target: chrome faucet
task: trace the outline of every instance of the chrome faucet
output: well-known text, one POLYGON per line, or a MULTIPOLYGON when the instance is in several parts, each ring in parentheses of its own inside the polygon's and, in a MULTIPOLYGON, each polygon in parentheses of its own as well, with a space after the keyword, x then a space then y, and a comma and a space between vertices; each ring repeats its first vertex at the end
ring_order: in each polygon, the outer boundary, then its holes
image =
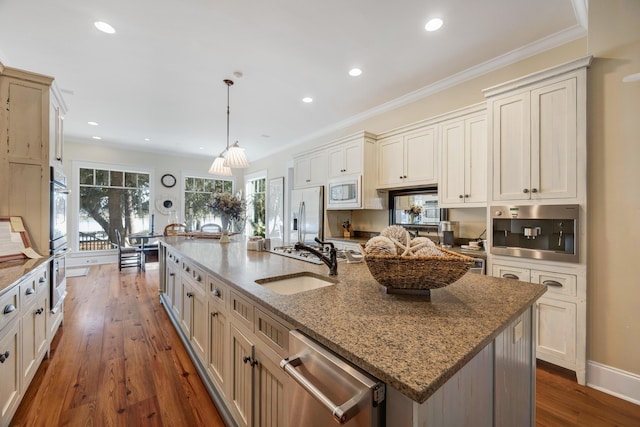
POLYGON ((329 257, 323 254, 316 249, 305 244, 301 242, 297 242, 293 247, 297 250, 304 250, 308 251, 316 256, 330 268, 329 275, 333 276, 337 275, 337 252, 332 242, 321 242, 317 236, 314 240, 318 243, 323 246, 329 246, 329 257))

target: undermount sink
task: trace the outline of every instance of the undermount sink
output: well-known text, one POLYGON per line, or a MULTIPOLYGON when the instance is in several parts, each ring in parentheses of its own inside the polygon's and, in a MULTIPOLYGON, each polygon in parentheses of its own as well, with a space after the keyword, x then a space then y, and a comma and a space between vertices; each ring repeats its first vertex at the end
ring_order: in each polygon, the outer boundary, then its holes
POLYGON ((290 295, 311 290, 334 285, 337 281, 312 273, 303 272, 289 275, 279 276, 256 280, 255 282, 276 293, 283 295, 290 295))

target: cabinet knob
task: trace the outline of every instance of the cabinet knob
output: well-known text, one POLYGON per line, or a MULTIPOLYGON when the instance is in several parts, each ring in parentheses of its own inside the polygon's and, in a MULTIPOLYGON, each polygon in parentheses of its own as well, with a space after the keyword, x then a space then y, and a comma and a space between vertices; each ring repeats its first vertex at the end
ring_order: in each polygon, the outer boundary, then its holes
POLYGON ((404 174, 403 179, 406 179, 408 177, 405 175, 404 174))
POLYGON ((218 312, 214 312, 210 314, 214 317, 216 317, 220 314, 218 312))
POLYGON ((469 198, 471 196, 469 194, 465 194, 464 196, 465 198, 469 198))
POLYGON ((39 279, 39 283, 44 283, 46 280, 46 278, 44 277, 40 277, 39 279))
POLYGON ((190 292, 187 292, 186 295, 188 298, 192 298, 194 294, 190 292))
POLYGON ((29 288, 26 289, 25 292, 26 295, 31 295, 35 293, 34 289, 29 287, 29 288))
POLYGON ((13 304, 10 304, 6 305, 3 311, 3 314, 7 315, 7 314, 11 313, 16 310, 16 308, 13 304))
POLYGON ((200 275, 196 275, 195 278, 195 280, 199 282, 201 281, 201 277, 200 275))
POLYGON ((38 308, 35 312, 36 315, 40 315, 44 312, 44 308, 40 307, 42 308, 38 308))
POLYGON ((463 199, 463 195, 461 193, 459 196, 460 199, 463 199))
POLYGON ((258 363, 257 361, 249 356, 245 356, 243 357, 243 361, 246 365, 248 363, 253 367, 257 365, 258 363))
POLYGON ((523 193, 527 194, 528 192, 529 194, 529 189, 525 188, 524 190, 523 188, 523 193))
POLYGON ((174 274, 176 273, 171 272, 170 274, 169 272, 169 276, 171 276, 171 277, 176 275, 174 274))
POLYGON ((0 354, 0 363, 4 363, 6 359, 8 359, 10 355, 9 351, 5 351, 5 353, 0 354))
POLYGON ((399 179, 403 179, 403 176, 399 176, 399 179))
POLYGON ((220 289, 216 288, 212 291, 213 296, 220 297, 221 295, 220 289))
POLYGON ((532 188, 531 192, 533 193, 537 193, 538 192, 537 188, 532 188))
POLYGON ((310 182, 311 180, 310 179, 306 179, 306 182, 310 182))

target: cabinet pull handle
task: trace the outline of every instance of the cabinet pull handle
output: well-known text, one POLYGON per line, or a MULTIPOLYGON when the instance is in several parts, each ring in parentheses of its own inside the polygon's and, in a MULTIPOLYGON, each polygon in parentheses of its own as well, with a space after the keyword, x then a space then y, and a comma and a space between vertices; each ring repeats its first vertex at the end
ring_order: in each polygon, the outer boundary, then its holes
POLYGON ((514 279, 519 280, 519 277, 517 275, 509 273, 506 273, 502 275, 503 278, 510 279, 514 279))
POLYGON ((10 355, 9 351, 5 351, 5 353, 0 354, 0 363, 4 363, 6 359, 8 359, 10 355))
POLYGON ((40 277, 39 279, 39 283, 44 283, 46 280, 46 278, 44 277, 40 277))
POLYGON ((26 289, 25 293, 26 295, 30 295, 34 294, 34 289, 29 287, 29 288, 26 289))
POLYGON ((524 190, 523 188, 523 193, 527 194, 528 192, 529 194, 529 189, 525 188, 524 190))
POLYGON ((553 280, 545 280, 541 283, 547 286, 558 287, 563 287, 563 284, 557 281, 553 280))
POLYGON ((471 196, 469 194, 465 194, 464 196, 465 198, 469 198, 471 196))
POLYGON ((184 268, 186 272, 190 272, 190 267, 189 266, 185 266, 185 268, 184 268))
POLYGON ((3 314, 7 315, 7 314, 11 313, 16 310, 16 308, 13 304, 10 304, 6 305, 3 311, 3 314))
POLYGON ((532 188, 531 192, 533 193, 537 193, 539 191, 535 188, 532 188))
POLYGON ((187 292, 186 295, 188 298, 192 298, 193 297, 193 293, 189 292, 187 292))
POLYGON ((406 179, 408 177, 405 175, 404 174, 403 179, 406 179))
POLYGON ((36 315, 40 315, 44 312, 44 308, 40 307, 42 308, 38 308, 35 312, 36 315))
POLYGON ((169 272, 169 276, 171 276, 171 277, 176 275, 174 274, 176 273, 171 272, 170 274, 169 272))
POLYGON ((258 363, 257 361, 249 356, 245 356, 243 357, 243 361, 245 364, 249 363, 251 367, 253 367, 257 365, 258 363))
POLYGON ((214 312, 210 314, 214 317, 217 317, 219 314, 219 312, 214 312))
POLYGON ((217 288, 215 288, 212 292, 213 296, 220 297, 221 293, 219 289, 217 288))
POLYGON ((399 179, 403 179, 403 176, 399 176, 399 179))

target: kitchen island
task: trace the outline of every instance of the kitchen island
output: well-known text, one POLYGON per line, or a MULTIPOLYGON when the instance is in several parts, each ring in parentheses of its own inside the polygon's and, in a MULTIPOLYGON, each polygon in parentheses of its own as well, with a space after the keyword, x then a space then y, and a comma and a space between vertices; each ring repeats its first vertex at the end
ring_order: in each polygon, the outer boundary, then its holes
MULTIPOLYGON (((255 280, 308 272, 326 276, 329 268, 263 252, 247 251, 245 240, 238 236, 231 243, 221 244, 217 241, 167 237, 161 240, 161 299, 187 346, 193 348, 194 363, 203 365, 201 373, 213 379, 214 401, 233 407, 238 405, 236 377, 233 364, 242 348, 233 337, 258 335, 262 319, 275 319, 274 323, 285 327, 275 333, 269 326, 271 365, 277 366, 277 358, 287 357, 286 334, 288 329, 297 329, 387 385, 387 425, 411 425, 428 420, 455 420, 458 425, 533 425, 535 405, 535 352, 533 342, 533 303, 546 291, 544 286, 478 275, 468 274, 450 286, 432 291, 430 297, 386 294, 385 289, 372 278, 365 264, 339 264, 335 285, 290 295, 279 295, 259 284, 255 280), (229 314, 225 322, 230 339, 222 338, 233 349, 224 362, 212 346, 216 339, 211 335, 224 312, 215 308, 221 304, 212 295, 221 296, 222 288, 229 314), (206 309, 208 303, 210 317, 193 315, 206 309), (202 283, 205 295, 197 296, 198 283, 202 283)), ((251 412, 236 409, 231 410, 235 423, 260 426, 260 413, 251 420, 251 412)), ((244 356, 251 368, 258 364, 256 356, 244 356)), ((278 384, 286 384, 286 374, 278 384)))

